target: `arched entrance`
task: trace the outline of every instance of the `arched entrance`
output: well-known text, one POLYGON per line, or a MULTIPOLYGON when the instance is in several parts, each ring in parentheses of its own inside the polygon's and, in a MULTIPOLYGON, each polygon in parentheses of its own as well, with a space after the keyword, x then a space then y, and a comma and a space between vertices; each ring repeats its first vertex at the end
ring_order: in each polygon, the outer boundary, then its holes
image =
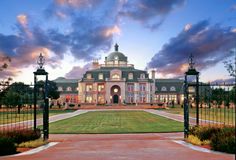
POLYGON ((111 103, 116 104, 120 103, 121 90, 120 87, 121 86, 115 85, 113 86, 112 86, 110 91, 111 95, 110 94, 111 99, 111 103))
POLYGON ((113 95, 113 102, 114 104, 118 104, 119 102, 119 96, 117 95, 113 95))

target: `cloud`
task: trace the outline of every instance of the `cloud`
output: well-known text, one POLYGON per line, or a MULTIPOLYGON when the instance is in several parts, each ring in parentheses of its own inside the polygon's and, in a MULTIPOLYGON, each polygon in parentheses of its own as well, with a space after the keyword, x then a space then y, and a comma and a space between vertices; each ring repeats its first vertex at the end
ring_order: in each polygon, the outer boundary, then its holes
POLYGON ((225 84, 223 83, 228 84, 232 84, 233 85, 235 83, 235 79, 233 78, 230 78, 226 79, 217 79, 211 82, 212 84, 216 83, 219 84, 225 84))
POLYGON ((72 70, 65 74, 65 77, 71 79, 78 79, 82 78, 83 74, 90 69, 91 69, 92 65, 93 64, 89 63, 87 64, 82 67, 78 66, 74 66, 72 69, 72 70))
POLYGON ((232 27, 222 27, 219 25, 210 25, 209 20, 205 20, 193 25, 186 32, 186 28, 182 31, 175 37, 170 39, 168 43, 165 44, 159 52, 154 55, 146 67, 151 68, 155 68, 161 73, 165 75, 172 74, 176 76, 180 76, 184 74, 184 71, 186 71, 188 58, 190 54, 194 55, 196 63, 196 67, 199 71, 213 66, 232 55, 229 51, 231 48, 235 47, 236 33, 232 31, 232 27))
POLYGON ((166 1, 160 0, 136 0, 132 1, 127 1, 127 3, 124 3, 123 9, 118 13, 122 16, 128 17, 132 19, 140 22, 144 25, 149 28, 154 29, 158 28, 163 22, 166 16, 173 10, 184 4, 185 0, 170 0, 166 1))

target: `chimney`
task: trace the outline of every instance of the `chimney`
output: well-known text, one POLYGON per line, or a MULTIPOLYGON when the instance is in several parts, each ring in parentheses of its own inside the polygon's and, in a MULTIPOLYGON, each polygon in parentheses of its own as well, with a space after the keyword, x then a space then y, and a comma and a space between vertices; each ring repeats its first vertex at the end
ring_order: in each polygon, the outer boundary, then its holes
POLYGON ((98 69, 99 68, 99 64, 97 59, 94 59, 92 65, 92 69, 98 69))
POLYGON ((155 75, 156 71, 153 69, 151 72, 151 77, 154 81, 155 79, 155 75))

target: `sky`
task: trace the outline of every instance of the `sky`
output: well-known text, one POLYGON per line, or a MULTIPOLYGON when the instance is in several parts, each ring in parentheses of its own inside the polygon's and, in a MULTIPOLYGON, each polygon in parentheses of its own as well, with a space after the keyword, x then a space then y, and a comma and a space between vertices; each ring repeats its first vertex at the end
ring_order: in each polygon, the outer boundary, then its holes
POLYGON ((193 54, 196 68, 201 73, 200 80, 206 82, 223 80, 228 81, 230 78, 223 62, 228 60, 232 60, 234 56, 232 49, 236 47, 236 0, 20 0, 0 0, 0 66, 4 68, 0 73, 0 79, 3 80, 12 77, 14 81, 21 81, 27 83, 33 83, 33 73, 37 68, 37 59, 40 53, 44 55, 46 60, 44 67, 49 74, 49 79, 52 80, 58 77, 75 78, 80 78, 87 69, 91 68, 91 63, 94 59, 98 59, 100 63, 104 63, 104 59, 113 51, 115 42, 119 45, 119 51, 126 55, 130 64, 134 64, 135 68, 149 71, 155 69, 157 78, 182 78, 188 67, 188 57, 193 54))

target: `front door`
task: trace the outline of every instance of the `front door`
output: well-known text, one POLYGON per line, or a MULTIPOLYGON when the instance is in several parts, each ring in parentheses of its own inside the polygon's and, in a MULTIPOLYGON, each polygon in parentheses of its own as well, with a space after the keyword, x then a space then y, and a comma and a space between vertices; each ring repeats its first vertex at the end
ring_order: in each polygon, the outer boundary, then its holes
POLYGON ((114 95, 113 98, 113 103, 117 104, 119 101, 119 96, 118 95, 114 95))

